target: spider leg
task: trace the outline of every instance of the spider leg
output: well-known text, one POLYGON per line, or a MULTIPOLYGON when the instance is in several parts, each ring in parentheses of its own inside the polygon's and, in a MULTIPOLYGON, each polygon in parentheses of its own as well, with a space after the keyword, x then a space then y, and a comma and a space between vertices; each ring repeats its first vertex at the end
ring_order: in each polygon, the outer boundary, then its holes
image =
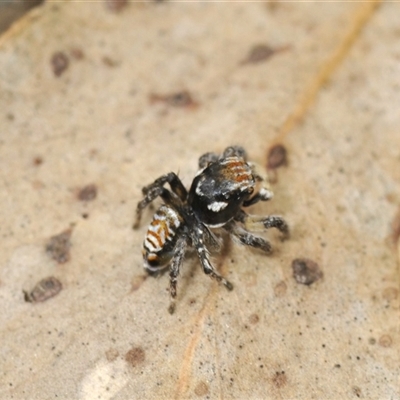
POLYGON ((282 233, 283 239, 287 239, 289 236, 289 227, 285 220, 281 216, 273 215, 268 216, 264 217, 262 216, 250 215, 246 213, 242 210, 235 218, 235 220, 243 223, 246 230, 261 230, 273 228, 277 229, 282 233))
POLYGON ((142 188, 142 192, 145 196, 151 191, 159 187, 163 187, 168 182, 171 188, 171 189, 182 201, 186 200, 188 194, 186 189, 179 178, 174 172, 170 172, 170 173, 163 175, 157 179, 152 183, 142 188))
POLYGON ((216 271, 209 259, 208 251, 203 241, 204 232, 202 227, 196 225, 194 232, 192 240, 193 240, 193 244, 198 254, 204 273, 214 279, 218 282, 223 284, 228 290, 233 290, 233 285, 216 271))
POLYGON ((241 244, 253 247, 261 250, 267 253, 271 253, 272 249, 271 244, 266 240, 260 237, 254 235, 249 232, 240 226, 234 221, 232 221, 222 227, 235 237, 241 244))
POLYGON ((222 158, 225 158, 234 156, 243 158, 246 162, 247 158, 247 156, 245 151, 243 147, 239 146, 230 146, 226 148, 223 153, 222 158))
POLYGON ((222 244, 222 239, 213 233, 210 229, 206 227, 203 231, 204 235, 205 244, 208 249, 211 249, 211 252, 217 252, 217 251, 221 250, 222 244))
POLYGON ((202 169, 208 166, 210 163, 218 161, 219 157, 216 153, 209 152, 204 154, 199 158, 198 162, 199 168, 202 169))
POLYGON ((242 206, 247 207, 256 203, 259 201, 267 201, 273 198, 273 193, 270 188, 267 174, 263 170, 259 165, 253 162, 248 162, 252 170, 252 173, 258 187, 256 194, 249 199, 244 202, 242 206))
POLYGON ((243 202, 243 206, 246 207, 250 206, 258 202, 259 201, 266 201, 270 200, 273 196, 273 192, 266 188, 262 187, 254 196, 247 200, 243 202))
POLYGON ((171 299, 170 305, 168 309, 170 314, 173 314, 175 310, 175 301, 177 294, 177 280, 183 260, 184 256, 187 246, 187 237, 183 235, 178 241, 175 248, 175 254, 171 262, 169 270, 170 282, 170 288, 169 288, 171 299))
POLYGON ((168 182, 173 192, 181 201, 185 201, 187 197, 187 190, 183 185, 179 178, 175 173, 171 172, 158 178, 151 184, 143 188, 142 191, 145 197, 137 204, 135 220, 133 226, 134 229, 138 228, 141 219, 142 211, 153 201, 158 197, 162 197, 165 202, 170 205, 171 197, 170 192, 163 187, 168 182))

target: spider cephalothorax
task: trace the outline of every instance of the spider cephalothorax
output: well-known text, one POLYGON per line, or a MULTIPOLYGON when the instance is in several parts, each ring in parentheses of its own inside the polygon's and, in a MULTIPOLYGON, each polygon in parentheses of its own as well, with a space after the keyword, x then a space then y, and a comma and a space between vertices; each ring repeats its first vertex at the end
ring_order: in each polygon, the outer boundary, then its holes
POLYGON ((268 253, 271 252, 271 244, 266 240, 252 234, 246 229, 268 228, 275 227, 287 238, 289 233, 288 226, 282 217, 273 215, 264 217, 247 215, 243 209, 257 202, 271 199, 273 194, 269 189, 267 181, 257 172, 254 164, 247 162, 244 148, 237 146, 227 147, 221 157, 214 153, 207 153, 200 157, 199 162, 200 169, 194 179, 188 192, 176 174, 172 172, 162 176, 143 189, 144 199, 137 204, 135 228, 139 226, 142 210, 156 198, 161 197, 164 203, 155 213, 147 231, 143 245, 143 253, 146 269, 151 273, 169 266, 171 303, 169 310, 173 313, 176 294, 177 279, 187 246, 194 247, 199 257, 204 272, 225 285, 227 289, 232 290, 232 284, 219 274, 210 262, 208 246, 218 247, 218 242, 212 230, 214 228, 222 228, 243 244, 258 248, 268 253), (167 182, 172 190, 163 187, 167 182))

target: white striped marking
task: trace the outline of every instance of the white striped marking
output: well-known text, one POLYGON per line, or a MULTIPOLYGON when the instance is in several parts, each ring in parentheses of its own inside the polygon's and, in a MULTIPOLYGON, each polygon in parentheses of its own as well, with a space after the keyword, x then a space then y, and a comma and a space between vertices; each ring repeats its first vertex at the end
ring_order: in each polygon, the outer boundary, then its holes
POLYGON ((161 250, 165 244, 166 240, 171 240, 175 234, 175 230, 172 228, 178 228, 180 224, 179 218, 177 212, 171 208, 164 205, 162 205, 153 217, 153 219, 148 228, 148 230, 143 244, 148 253, 155 253, 161 250))

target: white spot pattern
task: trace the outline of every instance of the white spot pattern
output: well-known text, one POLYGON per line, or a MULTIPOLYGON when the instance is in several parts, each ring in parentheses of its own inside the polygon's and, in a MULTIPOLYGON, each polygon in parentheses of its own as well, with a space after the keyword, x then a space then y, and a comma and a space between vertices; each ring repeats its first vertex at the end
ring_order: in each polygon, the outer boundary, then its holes
POLYGON ((217 201, 207 205, 207 208, 212 211, 214 212, 218 212, 224 209, 228 206, 228 203, 226 202, 217 202, 217 201))

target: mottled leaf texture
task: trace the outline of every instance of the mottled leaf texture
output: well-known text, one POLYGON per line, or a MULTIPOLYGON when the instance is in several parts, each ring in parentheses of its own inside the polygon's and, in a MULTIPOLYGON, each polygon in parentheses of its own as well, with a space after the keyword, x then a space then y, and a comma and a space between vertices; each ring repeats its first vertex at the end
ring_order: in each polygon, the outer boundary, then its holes
POLYGON ((290 399, 399 399, 399 307, 400 113, 400 56, 399 5, 394 2, 270 2, 176 2, 172 1, 126 2, 47 2, 29 13, 0 36, 0 233, 0 295, 2 307, 0 318, 0 397, 6 399, 290 399), (187 252, 179 278, 175 314, 169 315, 168 273, 148 277, 144 272, 141 248, 146 227, 160 202, 145 210, 139 229, 132 230, 136 204, 142 197, 141 188, 173 170, 188 188, 197 171, 198 157, 207 152, 219 152, 231 145, 244 145, 251 161, 271 175, 272 200, 255 204, 247 211, 256 215, 282 215, 291 227, 291 237, 283 242, 275 229, 256 233, 270 240, 273 250, 270 255, 228 240, 220 248, 215 242, 211 261, 235 288, 229 292, 203 273, 196 255, 187 252), (21 291, 31 291, 43 278, 55 276, 62 284, 62 291, 44 301, 26 302, 21 291), (73 226, 67 262, 58 263, 45 251, 48 240, 73 226), (262 45, 264 53, 246 62, 256 45, 262 45), (302 260, 295 276, 291 263, 302 260))

